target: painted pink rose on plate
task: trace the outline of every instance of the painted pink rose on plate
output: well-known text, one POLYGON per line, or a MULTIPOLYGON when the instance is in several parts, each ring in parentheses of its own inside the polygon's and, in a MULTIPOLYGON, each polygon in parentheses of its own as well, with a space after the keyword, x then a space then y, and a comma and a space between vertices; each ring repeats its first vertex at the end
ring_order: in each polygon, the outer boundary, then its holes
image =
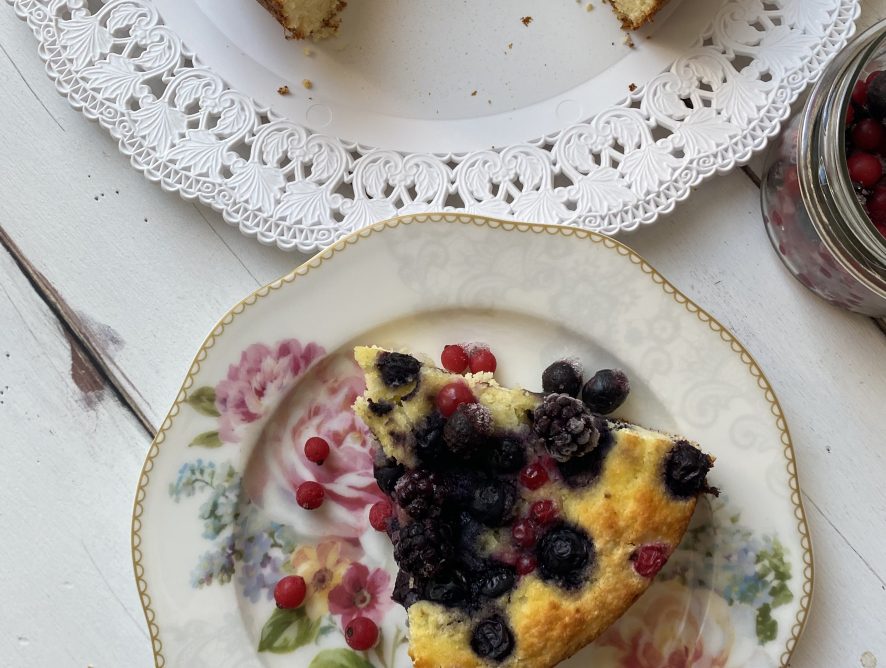
POLYGON ((626 613, 595 642, 593 658, 605 665, 622 668, 774 668, 775 663, 755 641, 753 608, 741 605, 731 606, 715 591, 689 588, 677 581, 656 582, 626 613))
POLYGON ((227 375, 215 388, 215 402, 219 415, 219 437, 224 442, 237 442, 241 440, 243 428, 261 418, 272 405, 293 386, 295 380, 307 370, 311 364, 325 353, 322 347, 312 342, 304 346, 296 339, 285 339, 271 347, 260 343, 252 344, 242 352, 239 363, 230 365, 227 375))
POLYGON ((366 565, 354 562, 346 571, 339 585, 330 592, 328 598, 329 609, 332 614, 341 616, 341 625, 344 629, 355 617, 362 616, 370 618, 379 626, 387 612, 393 605, 391 597, 391 576, 386 570, 378 568, 371 571, 366 565))
POLYGON ((314 368, 291 397, 281 405, 270 422, 260 445, 263 454, 259 463, 250 465, 246 482, 249 496, 274 512, 278 504, 286 504, 276 510, 280 518, 287 518, 300 533, 315 536, 336 536, 354 540, 369 529, 368 518, 369 506, 384 498, 373 476, 373 439, 364 424, 354 415, 351 405, 365 388, 362 372, 353 360, 342 355, 328 359, 314 368), (295 490, 305 481, 316 481, 324 486, 325 498, 321 509, 305 512, 295 504, 295 490), (322 465, 311 462, 305 457, 304 444, 310 437, 322 437, 330 445, 330 455, 322 465))

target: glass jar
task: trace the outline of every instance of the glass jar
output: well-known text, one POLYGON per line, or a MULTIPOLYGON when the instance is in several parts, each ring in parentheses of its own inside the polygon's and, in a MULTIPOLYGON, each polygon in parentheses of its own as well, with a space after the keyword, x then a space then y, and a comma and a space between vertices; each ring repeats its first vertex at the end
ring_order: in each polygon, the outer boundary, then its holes
POLYGON ((847 166, 847 118, 855 82, 879 70, 886 70, 886 20, 856 37, 831 63, 811 92, 802 112, 789 123, 780 140, 774 143, 767 156, 761 188, 764 221, 772 244, 789 271, 805 286, 832 304, 857 312, 878 317, 886 317, 886 237, 870 219, 850 178, 847 166))

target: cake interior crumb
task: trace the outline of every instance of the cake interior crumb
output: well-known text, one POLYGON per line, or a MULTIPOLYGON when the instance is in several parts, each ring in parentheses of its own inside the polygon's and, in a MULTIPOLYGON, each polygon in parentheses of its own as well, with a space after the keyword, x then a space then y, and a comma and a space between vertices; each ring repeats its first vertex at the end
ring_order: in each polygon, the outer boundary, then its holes
POLYGON ((471 96, 477 96, 478 92, 476 89, 471 92, 471 96))
POLYGON ((629 91, 632 92, 636 91, 637 89, 637 85, 634 83, 630 83, 628 87, 629 91))
POLYGON ((303 79, 302 84, 305 89, 312 89, 313 87, 313 82, 309 79, 303 79))
POLYGON ((594 9, 594 5, 592 3, 588 2, 585 7, 586 11, 590 12, 591 11, 594 9))
POLYGON ((282 96, 284 96, 290 94, 290 90, 288 86, 289 85, 281 85, 281 86, 277 88, 277 93, 282 96))

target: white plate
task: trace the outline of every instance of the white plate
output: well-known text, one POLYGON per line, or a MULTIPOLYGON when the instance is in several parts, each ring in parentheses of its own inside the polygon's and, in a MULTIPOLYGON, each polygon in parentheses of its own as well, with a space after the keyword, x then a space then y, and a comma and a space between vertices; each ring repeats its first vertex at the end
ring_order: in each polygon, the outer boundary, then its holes
POLYGON ((517 224, 452 214, 444 216, 415 216, 376 225, 337 243, 286 277, 254 293, 225 315, 202 347, 147 458, 137 493, 133 522, 133 559, 158 666, 177 668, 278 666, 406 668, 405 615, 386 598, 392 586, 393 563, 387 538, 368 527, 368 506, 379 497, 371 474, 370 439, 349 408, 362 389, 362 378, 350 355, 354 343, 375 343, 433 353, 452 340, 485 340, 495 345, 501 382, 537 388, 542 368, 562 356, 580 356, 588 369, 617 365, 627 370, 635 390, 621 411, 630 419, 695 438, 718 459, 711 479, 723 492, 719 500, 701 505, 688 535, 654 585, 601 639, 563 666, 608 668, 663 664, 672 652, 699 653, 699 665, 734 667, 787 666, 809 610, 812 587, 812 557, 790 438, 777 400, 757 364, 732 335, 627 248, 607 238, 572 228, 517 224), (340 626, 349 599, 339 579, 350 570, 356 583, 375 582, 364 613, 375 616, 382 628, 381 650, 365 655, 347 651, 340 626), (331 600, 313 590, 305 613, 276 613, 269 593, 288 563, 331 600), (293 501, 293 484, 320 475, 329 495, 321 511, 303 511, 293 501), (304 438, 319 434, 331 441, 334 453, 321 470, 303 461, 304 438), (629 646, 642 650, 650 664, 633 663, 629 646))
POLYGON ((313 46, 307 57, 301 44, 283 41, 280 27, 252 0, 110 0, 93 14, 82 0, 10 0, 35 31, 50 74, 75 106, 110 129, 134 165, 165 187, 215 207, 246 233, 289 249, 314 250, 360 227, 396 214, 450 209, 576 225, 610 233, 646 224, 687 196, 702 179, 748 160, 778 131, 795 98, 853 33, 859 0, 683 0, 668 7, 651 28, 634 36, 636 49, 630 49, 607 6, 587 13, 584 3, 484 0, 453 10, 451 4, 400 0, 355 1, 344 11, 342 36, 313 46), (284 83, 293 91, 287 98, 274 93, 284 83), (311 91, 301 87, 304 78, 315 82, 311 91), (523 15, 534 18, 528 27, 519 22, 523 15))

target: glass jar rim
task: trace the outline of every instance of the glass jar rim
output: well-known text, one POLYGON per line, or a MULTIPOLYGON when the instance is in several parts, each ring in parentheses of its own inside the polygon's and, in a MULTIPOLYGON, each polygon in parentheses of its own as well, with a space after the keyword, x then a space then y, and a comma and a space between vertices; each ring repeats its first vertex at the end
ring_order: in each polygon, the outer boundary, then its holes
POLYGON ((868 288, 886 299, 886 238, 879 232, 859 201, 848 173, 845 138, 846 126, 845 121, 851 100, 852 91, 864 70, 886 48, 886 19, 870 28, 855 39, 834 59, 812 91, 803 111, 798 139, 798 173, 802 198, 806 204, 812 224, 827 249, 843 264, 845 269, 868 288))

